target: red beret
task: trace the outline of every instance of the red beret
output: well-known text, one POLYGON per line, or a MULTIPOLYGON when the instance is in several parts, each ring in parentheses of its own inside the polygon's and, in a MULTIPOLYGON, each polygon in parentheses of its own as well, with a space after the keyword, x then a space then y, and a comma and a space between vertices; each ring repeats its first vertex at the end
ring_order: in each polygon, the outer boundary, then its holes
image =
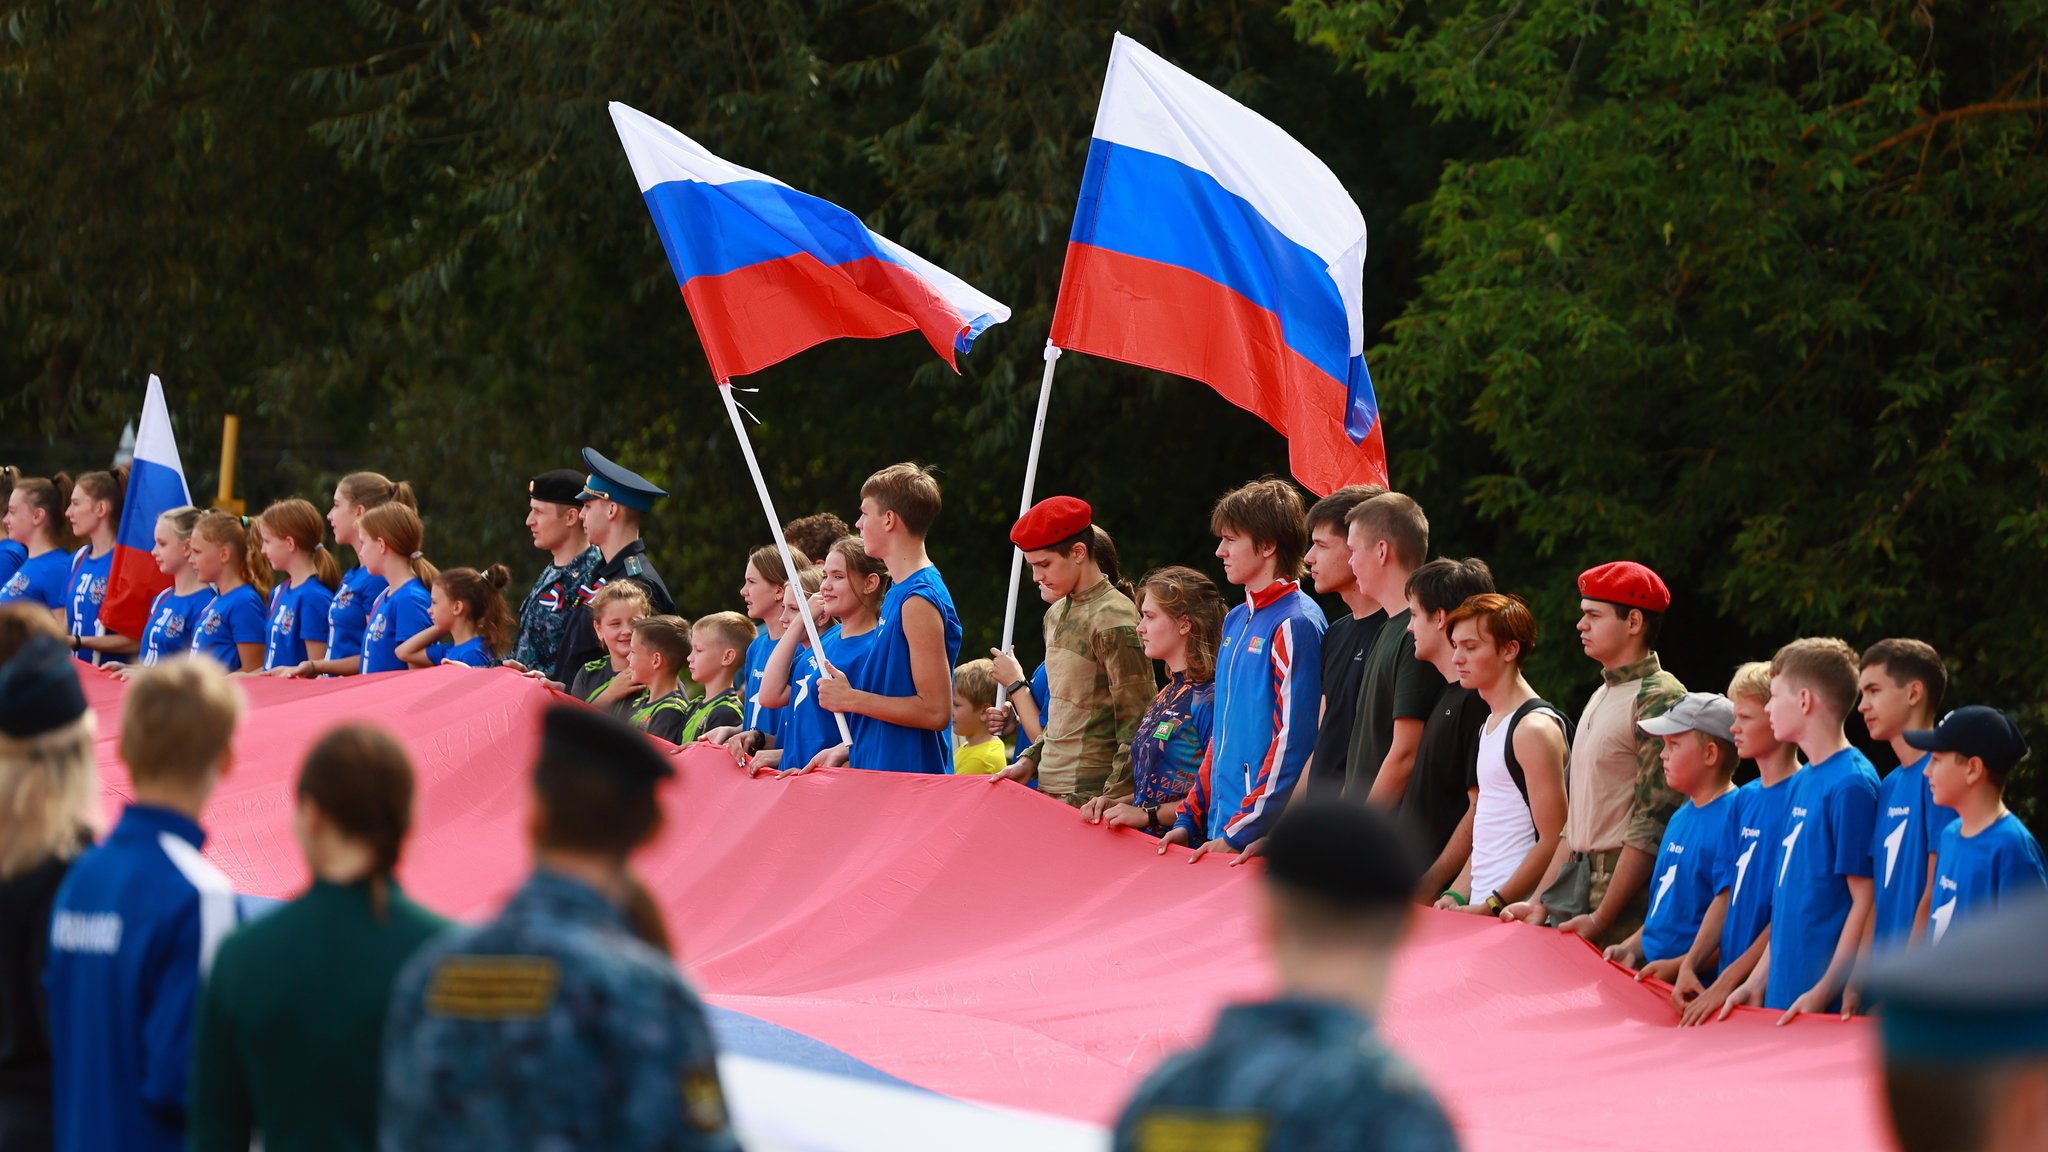
POLYGON ((1632 561, 1618 561, 1597 566, 1582 573, 1578 582, 1580 594, 1586 598, 1605 601, 1654 613, 1662 613, 1669 609, 1671 597, 1667 586, 1657 574, 1645 566, 1632 561))
POLYGON ((1038 502, 1017 521, 1010 534, 1011 542, 1024 551, 1048 549, 1085 531, 1092 525, 1092 510, 1086 502, 1070 496, 1054 496, 1038 502))

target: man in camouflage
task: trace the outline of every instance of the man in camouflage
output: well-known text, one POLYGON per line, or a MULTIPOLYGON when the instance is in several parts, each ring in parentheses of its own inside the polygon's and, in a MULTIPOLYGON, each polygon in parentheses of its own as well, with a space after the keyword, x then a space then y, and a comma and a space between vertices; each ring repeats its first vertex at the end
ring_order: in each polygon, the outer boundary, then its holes
MULTIPOLYGON (((1127 593, 1118 587, 1107 537, 1092 525, 1092 510, 1080 499, 1058 495, 1036 504, 1014 527, 1010 538, 1024 553, 1042 597, 1051 604, 1043 622, 1050 699, 1041 738, 999 776, 1021 782, 1036 778, 1042 792, 1078 808, 1099 797, 1128 798, 1135 792, 1129 757, 1138 726, 1158 689, 1152 667, 1137 636, 1138 610, 1127 593)), ((1010 654, 995 652, 998 674, 1013 692, 1023 683, 1021 668, 1010 654)))
POLYGON ((1421 874, 1403 829, 1379 810, 1338 800, 1309 798, 1290 804, 1266 842, 1262 897, 1270 909, 1265 924, 1283 992, 1271 1001, 1226 1007, 1203 1045, 1170 1059, 1141 1086, 1119 1119, 1113 1140, 1116 1152, 1273 1152, 1324 1149, 1352 1152, 1445 1152, 1458 1142, 1441 1107, 1413 1068, 1383 1045, 1374 1027, 1395 948, 1412 914, 1408 905, 1421 874))
POLYGON ((580 521, 580 496, 584 483, 584 473, 557 468, 529 480, 529 514, 525 522, 536 548, 550 555, 550 562, 539 576, 519 609, 519 632, 509 661, 518 669, 552 670, 555 665, 572 611, 588 594, 586 589, 602 559, 600 551, 588 542, 580 521))
POLYGON ((702 1005, 676 971, 658 915, 626 865, 629 854, 652 837, 660 821, 654 786, 673 771, 641 735, 614 718, 579 706, 556 706, 546 714, 540 760, 535 770, 534 873, 491 923, 438 938, 409 961, 394 990, 385 1041, 379 1144, 387 1151, 541 1148, 560 1150, 676 1149, 736 1152, 702 1005))

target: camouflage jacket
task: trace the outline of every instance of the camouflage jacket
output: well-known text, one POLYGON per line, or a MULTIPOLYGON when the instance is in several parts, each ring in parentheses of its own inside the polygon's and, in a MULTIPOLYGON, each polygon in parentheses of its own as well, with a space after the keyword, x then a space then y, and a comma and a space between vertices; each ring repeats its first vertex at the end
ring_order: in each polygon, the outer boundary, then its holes
POLYGON ((1042 738, 1022 755, 1037 764, 1039 785, 1043 792, 1069 800, 1083 800, 1104 794, 1131 794, 1130 746, 1159 685, 1135 633, 1139 615, 1130 599, 1105 579, 1087 589, 1079 590, 1047 609, 1044 628, 1049 695, 1042 738))

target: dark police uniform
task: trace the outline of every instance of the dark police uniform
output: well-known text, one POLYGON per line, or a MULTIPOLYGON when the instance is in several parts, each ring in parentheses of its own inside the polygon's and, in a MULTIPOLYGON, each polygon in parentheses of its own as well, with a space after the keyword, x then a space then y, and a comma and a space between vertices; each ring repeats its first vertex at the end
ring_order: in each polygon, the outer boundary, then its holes
MULTIPOLYGON (((566 565, 554 563, 551 556, 519 608, 519 628, 511 659, 525 667, 545 671, 554 669, 580 589, 590 585, 603 556, 593 545, 576 554, 566 565)), ((580 504, 585 474, 567 469, 556 469, 529 480, 529 499, 574 508, 580 504)))
MULTIPOLYGON (((616 579, 631 579, 645 586, 656 615, 674 614, 675 602, 647 554, 644 542, 636 539, 597 567, 587 584, 577 589, 574 603, 564 627, 562 644, 550 679, 569 685, 578 670, 604 652, 595 635, 588 601, 602 585, 616 579)), ((588 447, 581 453, 590 470, 580 500, 609 499, 641 513, 651 511, 654 500, 666 496, 667 492, 588 447)))

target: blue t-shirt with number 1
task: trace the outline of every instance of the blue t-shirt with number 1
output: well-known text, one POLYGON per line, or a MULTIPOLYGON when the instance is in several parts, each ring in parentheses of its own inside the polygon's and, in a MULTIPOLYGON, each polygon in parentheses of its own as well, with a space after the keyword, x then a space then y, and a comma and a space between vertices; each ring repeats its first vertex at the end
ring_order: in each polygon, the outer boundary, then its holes
POLYGON ((295 585, 283 583, 273 589, 267 624, 265 669, 295 667, 308 658, 308 641, 324 644, 330 634, 329 612, 334 593, 314 577, 307 577, 295 585))
POLYGON ((780 736, 785 708, 763 708, 758 701, 764 670, 778 642, 764 627, 749 645, 744 657, 738 681, 744 698, 742 727, 773 737, 780 736))
POLYGON ((1737 791, 1735 810, 1728 824, 1728 841, 1716 860, 1720 875, 1716 887, 1731 892, 1720 941, 1720 966, 1725 967, 1744 954, 1770 924, 1776 861, 1795 775, 1767 788, 1761 779, 1750 782, 1737 791))
POLYGON ((1877 821, 1871 846, 1875 895, 1873 949, 1880 952, 1903 945, 1909 939, 1927 881, 1927 859, 1943 829, 1958 817, 1954 810, 1934 804, 1926 774, 1929 757, 1924 755, 1910 765, 1901 765, 1880 782, 1877 821))
POLYGON ((1938 944, 1957 919, 1965 920, 2048 887, 2048 862, 2033 835, 2017 817, 2008 811, 1973 837, 1963 835, 1960 820, 1951 823, 1939 834, 1934 888, 1929 921, 1929 944, 1938 944))
POLYGON ((408 669, 409 665, 395 654, 397 647, 431 625, 430 592, 420 580, 414 577, 395 589, 388 589, 377 597, 368 615, 361 657, 361 673, 371 674, 408 669))
POLYGON ((1670 819, 1650 878, 1649 907, 1642 930, 1641 944, 1646 963, 1684 956, 1692 947, 1707 910, 1719 889, 1719 857, 1727 848, 1729 823, 1736 813, 1736 790, 1731 788, 1704 806, 1686 802, 1670 819))
POLYGON ((1792 791, 1779 849, 1771 918, 1770 966, 1767 978, 1766 1007, 1783 1011, 1817 984, 1832 962, 1852 903, 1848 878, 1872 876, 1870 846, 1877 813, 1878 780, 1874 767, 1861 751, 1851 746, 1798 772, 1791 780, 1792 791))

